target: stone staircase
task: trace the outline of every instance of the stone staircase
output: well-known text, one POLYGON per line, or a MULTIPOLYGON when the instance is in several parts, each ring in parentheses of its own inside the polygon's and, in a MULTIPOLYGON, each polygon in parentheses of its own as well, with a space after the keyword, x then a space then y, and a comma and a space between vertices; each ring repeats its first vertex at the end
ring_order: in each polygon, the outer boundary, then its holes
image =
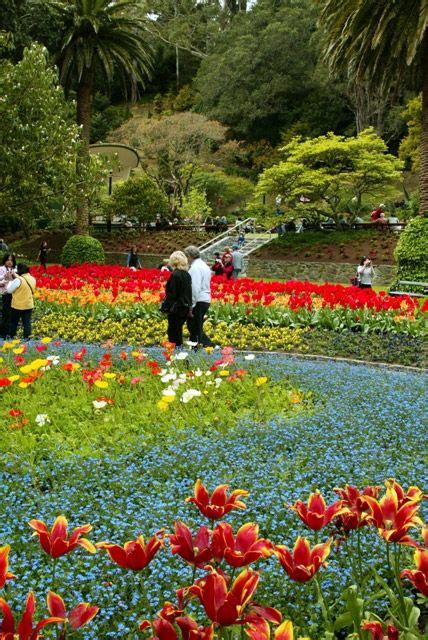
POLYGON ((248 265, 249 255, 261 247, 269 243, 275 236, 270 232, 261 233, 250 231, 246 231, 246 229, 254 229, 254 219, 248 218, 210 240, 199 247, 202 259, 210 265, 214 262, 214 254, 217 252, 222 254, 226 246, 231 247, 239 242, 237 241, 242 230, 245 236, 245 243, 240 249, 244 257, 243 274, 245 274, 248 265))

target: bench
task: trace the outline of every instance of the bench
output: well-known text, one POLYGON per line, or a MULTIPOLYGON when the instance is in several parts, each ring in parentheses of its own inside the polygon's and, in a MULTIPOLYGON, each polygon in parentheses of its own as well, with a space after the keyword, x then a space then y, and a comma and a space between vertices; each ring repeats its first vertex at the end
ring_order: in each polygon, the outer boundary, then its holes
POLYGON ((403 295, 407 295, 415 297, 423 297, 428 296, 428 283, 416 282, 415 281, 399 280, 395 290, 390 290, 389 295, 394 296, 403 295), (421 292, 417 292, 405 291, 397 290, 402 288, 407 289, 410 287, 420 287, 424 290, 421 292))

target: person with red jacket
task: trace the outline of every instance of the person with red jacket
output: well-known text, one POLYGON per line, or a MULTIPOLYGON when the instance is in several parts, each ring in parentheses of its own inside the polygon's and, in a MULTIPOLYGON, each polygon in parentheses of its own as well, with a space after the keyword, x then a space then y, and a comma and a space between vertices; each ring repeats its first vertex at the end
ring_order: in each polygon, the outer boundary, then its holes
POLYGON ((376 209, 371 212, 370 217, 372 222, 375 222, 380 218, 384 208, 384 204, 380 204, 376 209))

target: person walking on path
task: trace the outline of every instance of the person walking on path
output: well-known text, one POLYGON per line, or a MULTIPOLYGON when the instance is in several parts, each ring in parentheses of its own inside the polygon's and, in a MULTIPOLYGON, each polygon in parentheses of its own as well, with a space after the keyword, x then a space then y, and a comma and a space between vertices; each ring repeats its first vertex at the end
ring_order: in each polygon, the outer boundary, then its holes
POLYGON ((167 332, 169 342, 173 343, 178 347, 183 345, 183 326, 189 315, 192 305, 192 282, 191 277, 188 272, 189 267, 186 255, 181 251, 177 251, 172 253, 169 259, 169 263, 173 269, 172 273, 166 283, 165 296, 161 306, 161 312, 167 313, 168 323, 168 328, 167 332))
POLYGON ((360 264, 357 268, 357 274, 360 288, 372 288, 372 282, 375 274, 371 260, 367 257, 362 257, 360 264))
POLYGON ((47 257, 49 250, 47 241, 43 240, 40 246, 38 257, 39 262, 42 267, 43 267, 44 271, 46 271, 47 259, 47 257))
POLYGON ((136 245, 133 245, 130 250, 127 256, 127 267, 135 269, 141 269, 142 267, 138 252, 136 245))
POLYGON ((0 285, 1 307, 0 338, 6 339, 10 334, 10 325, 11 307, 12 295, 6 291, 6 285, 16 277, 16 262, 14 254, 5 254, 2 259, 2 263, 0 267, 0 285))
POLYGON ((191 277, 192 289, 192 305, 187 322, 187 326, 190 336, 190 341, 205 346, 214 346, 214 344, 204 332, 203 327, 204 320, 210 306, 211 298, 210 282, 211 280, 211 271, 208 265, 201 259, 199 250, 196 246, 190 245, 184 251, 190 264, 189 273, 191 277))
POLYGON ((232 277, 235 279, 239 278, 239 276, 243 268, 243 255, 238 245, 234 245, 232 255, 232 264, 233 268, 232 277))
POLYGON ((5 252, 9 251, 9 247, 8 246, 2 237, 1 239, 0 237, 0 252, 5 252))
POLYGON ((6 285, 6 292, 12 294, 11 309, 11 319, 10 334, 13 339, 16 335, 19 322, 22 319, 24 334, 24 340, 28 340, 31 335, 31 326, 32 314, 34 306, 34 292, 36 288, 36 280, 29 272, 29 267, 25 264, 21 263, 17 265, 17 276, 10 282, 6 285))

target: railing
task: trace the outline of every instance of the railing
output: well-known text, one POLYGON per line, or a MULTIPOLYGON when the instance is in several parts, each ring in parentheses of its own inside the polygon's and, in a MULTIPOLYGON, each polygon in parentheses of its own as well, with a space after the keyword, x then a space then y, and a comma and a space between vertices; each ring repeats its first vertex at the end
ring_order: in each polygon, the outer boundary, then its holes
POLYGON ((246 226, 250 224, 254 225, 254 218, 248 218, 243 221, 237 224, 211 239, 198 247, 201 252, 218 243, 221 239, 225 238, 230 235, 233 234, 234 230, 239 230, 242 226, 246 226))

